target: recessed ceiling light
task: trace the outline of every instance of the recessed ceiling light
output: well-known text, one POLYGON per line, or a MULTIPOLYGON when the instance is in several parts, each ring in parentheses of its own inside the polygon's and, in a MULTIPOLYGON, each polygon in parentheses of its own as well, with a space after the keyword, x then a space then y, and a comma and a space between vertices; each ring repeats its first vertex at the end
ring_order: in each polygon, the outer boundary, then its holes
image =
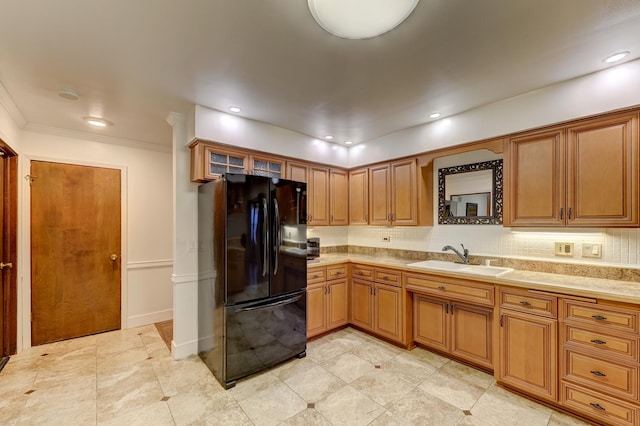
POLYGON ((604 59, 603 62, 609 63, 613 63, 621 60, 625 57, 631 52, 627 51, 622 51, 624 52, 619 52, 612 55, 604 59))
POLYGON ((113 123, 104 119, 96 117, 84 117, 84 121, 88 124, 95 127, 105 127, 113 125, 113 123))
POLYGON ((239 113, 241 110, 242 109, 236 106, 232 106, 228 109, 232 112, 235 113, 239 113))
POLYGON ((350 145, 354 142, 351 141, 345 141, 345 145, 350 145))
POLYGON ((442 115, 439 113, 433 113, 428 116, 433 119, 438 118, 442 115))
POLYGON ((331 135, 328 135, 324 137, 326 138, 324 139, 328 140, 332 140, 335 138, 331 135))
POLYGON ((59 96, 65 99, 74 101, 79 99, 79 95, 77 91, 76 90, 72 88, 65 87, 60 89, 58 93, 59 96))

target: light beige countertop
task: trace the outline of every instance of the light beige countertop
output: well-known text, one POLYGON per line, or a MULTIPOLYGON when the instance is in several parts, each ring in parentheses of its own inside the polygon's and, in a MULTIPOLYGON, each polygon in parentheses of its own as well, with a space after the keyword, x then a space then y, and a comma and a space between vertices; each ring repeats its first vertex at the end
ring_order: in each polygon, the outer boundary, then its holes
POLYGON ((308 262, 308 268, 332 265, 347 262, 353 262, 372 266, 396 268, 402 271, 467 279, 471 281, 478 281, 500 285, 532 289, 569 295, 604 299, 614 301, 640 304, 640 283, 635 282, 607 279, 520 270, 514 270, 498 277, 481 276, 445 271, 437 271, 406 266, 407 264, 415 262, 415 260, 404 260, 399 258, 374 256, 354 254, 323 254, 318 258, 308 262))

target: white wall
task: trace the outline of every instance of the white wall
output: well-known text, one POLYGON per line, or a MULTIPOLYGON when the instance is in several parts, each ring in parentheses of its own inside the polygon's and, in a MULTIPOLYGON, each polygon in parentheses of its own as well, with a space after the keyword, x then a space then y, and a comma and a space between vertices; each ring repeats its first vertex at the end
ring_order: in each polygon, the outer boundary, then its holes
MULTIPOLYGON (((172 202, 172 155, 168 148, 164 150, 137 149, 127 146, 136 142, 115 140, 111 143, 92 141, 90 136, 82 139, 70 133, 57 135, 22 130, 20 134, 22 150, 21 158, 26 164, 22 174, 27 174, 29 160, 41 160, 117 168, 121 170, 122 176, 123 213, 122 252, 123 277, 122 286, 122 328, 129 328, 173 318, 173 303, 171 279, 173 250, 172 227, 173 221, 172 202)), ((19 314, 25 325, 30 312, 30 297, 29 250, 22 250, 20 287, 19 314)), ((23 212, 20 216, 23 235, 19 243, 28 248, 29 204, 30 195, 28 185, 24 185, 20 202, 23 212)), ((30 347, 30 327, 21 327, 22 347, 30 347)))

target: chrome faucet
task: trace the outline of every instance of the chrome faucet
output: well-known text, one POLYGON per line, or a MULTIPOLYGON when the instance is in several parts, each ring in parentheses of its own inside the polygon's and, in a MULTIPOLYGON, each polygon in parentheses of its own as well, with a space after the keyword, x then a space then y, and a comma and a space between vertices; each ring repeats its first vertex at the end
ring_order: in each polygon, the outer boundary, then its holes
POLYGON ((463 250, 462 254, 460 251, 453 247, 449 245, 444 246, 442 249, 444 251, 450 250, 454 252, 462 261, 465 264, 469 264, 469 250, 465 248, 463 244, 460 244, 463 250))

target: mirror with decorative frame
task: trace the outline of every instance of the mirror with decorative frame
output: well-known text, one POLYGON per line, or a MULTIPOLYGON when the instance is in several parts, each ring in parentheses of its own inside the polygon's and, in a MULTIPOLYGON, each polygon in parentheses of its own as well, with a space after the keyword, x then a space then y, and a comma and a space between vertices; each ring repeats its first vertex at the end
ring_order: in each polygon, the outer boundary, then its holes
POLYGON ((493 160, 442 168, 438 169, 438 224, 502 224, 503 216, 503 159, 493 160))

